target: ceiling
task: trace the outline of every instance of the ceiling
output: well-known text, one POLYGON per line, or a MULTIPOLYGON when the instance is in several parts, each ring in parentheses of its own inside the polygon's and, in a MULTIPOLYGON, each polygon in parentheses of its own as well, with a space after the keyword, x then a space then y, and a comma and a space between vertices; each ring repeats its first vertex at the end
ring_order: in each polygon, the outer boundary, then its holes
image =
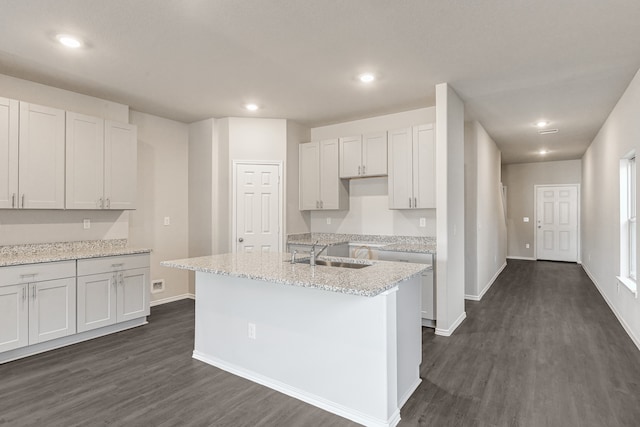
POLYGON ((0 73, 127 104, 133 109, 189 123, 209 117, 250 116, 292 119, 310 127, 435 105, 435 84, 448 81, 466 103, 468 117, 479 120, 502 150, 503 163, 579 159, 640 66, 640 0, 482 0, 322 0, 4 0, 0 12, 0 73), (86 46, 73 52, 56 43, 57 33, 73 33, 86 41, 86 46), (539 136, 533 123, 546 118, 559 133, 539 136), (363 85, 355 76, 368 70, 379 76, 375 84, 363 85), (262 108, 253 114, 242 109, 245 102, 255 102, 262 108), (542 147, 551 151, 544 157, 537 154, 542 147))

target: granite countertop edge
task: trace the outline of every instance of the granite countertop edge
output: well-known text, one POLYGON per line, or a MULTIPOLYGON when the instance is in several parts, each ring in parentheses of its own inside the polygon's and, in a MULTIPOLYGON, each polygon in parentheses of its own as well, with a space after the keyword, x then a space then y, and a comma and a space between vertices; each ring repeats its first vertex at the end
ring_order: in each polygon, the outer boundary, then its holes
POLYGON ((86 259, 114 256, 150 253, 153 250, 146 248, 136 248, 124 247, 126 248, 99 249, 93 250, 71 251, 64 251, 60 252, 56 251, 49 253, 27 254, 15 256, 9 256, 0 258, 0 267, 53 262, 86 259))

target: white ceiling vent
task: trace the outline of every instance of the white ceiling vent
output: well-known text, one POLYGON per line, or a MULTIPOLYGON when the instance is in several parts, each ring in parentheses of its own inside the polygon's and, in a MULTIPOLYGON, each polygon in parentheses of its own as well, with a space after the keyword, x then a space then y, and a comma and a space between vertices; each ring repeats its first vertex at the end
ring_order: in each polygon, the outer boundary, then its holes
POLYGON ((559 132, 559 130, 557 129, 546 129, 544 130, 540 130, 537 132, 541 135, 550 134, 554 134, 559 132))

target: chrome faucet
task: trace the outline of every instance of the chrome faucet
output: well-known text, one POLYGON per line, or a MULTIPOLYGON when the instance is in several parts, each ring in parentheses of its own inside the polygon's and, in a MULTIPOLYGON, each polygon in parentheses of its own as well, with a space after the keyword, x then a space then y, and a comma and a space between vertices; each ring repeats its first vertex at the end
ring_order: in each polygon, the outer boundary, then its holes
POLYGON ((297 250, 294 249, 291 254, 291 259, 290 263, 293 264, 297 263, 296 262, 296 258, 297 250))
POLYGON ((315 249, 318 244, 318 239, 312 246, 310 253, 310 264, 311 266, 315 266, 317 257, 325 250, 327 249, 328 245, 329 244, 325 245, 316 253, 315 249))

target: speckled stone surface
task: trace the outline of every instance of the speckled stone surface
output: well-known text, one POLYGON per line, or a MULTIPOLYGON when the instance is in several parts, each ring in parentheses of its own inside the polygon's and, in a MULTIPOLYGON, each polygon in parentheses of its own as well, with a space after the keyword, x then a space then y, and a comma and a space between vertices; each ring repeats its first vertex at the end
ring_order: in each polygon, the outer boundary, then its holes
POLYGON ((127 247, 127 239, 112 239, 110 240, 95 240, 89 241, 67 242, 0 246, 0 266, 18 265, 70 260, 145 253, 150 253, 152 249, 127 247))
POLYGON ((314 267, 302 263, 290 264, 290 254, 280 253, 263 253, 248 253, 226 254, 160 262, 162 266, 259 280, 286 285, 305 287, 368 297, 376 296, 431 267, 419 264, 378 261, 332 257, 319 257, 318 259, 352 262, 371 265, 364 268, 356 269, 322 266, 318 265, 314 267))
POLYGON ((436 238, 432 237, 406 236, 372 235, 345 234, 329 233, 304 233, 302 234, 293 234, 288 236, 288 243, 306 245, 311 245, 317 240, 319 244, 332 246, 347 243, 356 244, 375 244, 380 250, 421 253, 436 254, 436 238))

